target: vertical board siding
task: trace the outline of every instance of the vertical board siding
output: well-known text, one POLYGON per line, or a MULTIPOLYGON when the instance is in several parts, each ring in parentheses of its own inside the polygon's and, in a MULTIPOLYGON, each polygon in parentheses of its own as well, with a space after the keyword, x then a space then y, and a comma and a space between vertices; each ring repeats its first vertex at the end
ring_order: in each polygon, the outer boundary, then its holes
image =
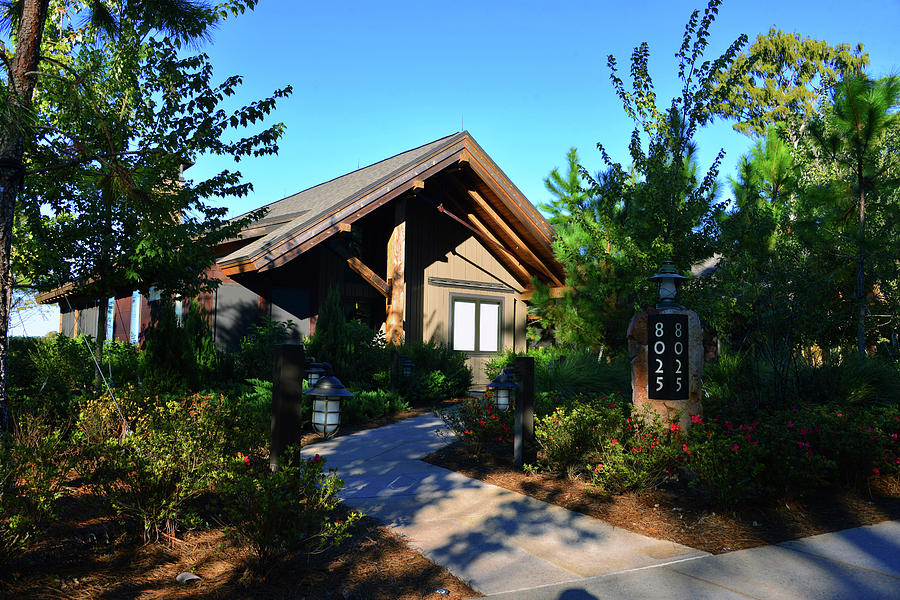
MULTIPOLYGON (((418 312, 417 320, 421 325, 421 339, 450 345, 450 295, 501 299, 503 308, 500 342, 501 348, 525 349, 525 310, 520 295, 522 287, 509 272, 473 234, 448 217, 440 214, 429 206, 422 206, 416 215, 421 224, 411 228, 416 231, 414 251, 409 251, 408 256, 417 262, 414 268, 422 277, 415 302, 421 302, 421 308, 411 307, 418 312), (516 290, 515 294, 482 290, 472 290, 428 284, 429 277, 434 277, 488 283, 502 283, 516 290)), ((468 357, 467 364, 471 367, 475 384, 487 383, 483 365, 494 355, 481 353, 468 357)))

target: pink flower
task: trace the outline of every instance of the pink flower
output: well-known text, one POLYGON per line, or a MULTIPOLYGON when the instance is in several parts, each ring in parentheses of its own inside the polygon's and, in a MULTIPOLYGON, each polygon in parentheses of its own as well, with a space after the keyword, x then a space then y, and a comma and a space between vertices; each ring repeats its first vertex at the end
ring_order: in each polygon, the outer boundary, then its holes
POLYGON ((315 454, 314 458, 312 459, 314 463, 318 463, 322 461, 323 459, 319 454, 315 454))
POLYGON ((872 470, 874 474, 878 475, 880 472, 878 468, 873 468, 872 470))
POLYGON ((740 446, 736 443, 735 443, 732 448, 733 451, 736 452, 738 451, 740 446))
POLYGON ((691 420, 692 424, 702 424, 702 416, 698 414, 694 415, 691 415, 691 420))
POLYGON ((247 465, 251 464, 250 463, 250 459, 249 456, 245 456, 247 455, 243 456, 243 462, 247 465))
POLYGON ((794 426, 793 422, 790 419, 787 424, 787 428, 793 428, 794 426))

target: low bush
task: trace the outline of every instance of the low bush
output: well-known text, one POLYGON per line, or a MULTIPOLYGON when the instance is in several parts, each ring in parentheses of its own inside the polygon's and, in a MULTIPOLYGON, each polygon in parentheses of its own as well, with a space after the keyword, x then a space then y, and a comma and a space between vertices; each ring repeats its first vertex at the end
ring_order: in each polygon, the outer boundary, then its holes
POLYGON ((33 537, 40 528, 45 526, 57 517, 56 502, 64 493, 63 485, 73 464, 72 456, 65 431, 50 425, 46 419, 30 415, 20 415, 14 425, 8 444, 0 444, 0 557, 9 558, 22 549, 27 541, 33 537))
POLYGON ((403 410, 409 410, 409 405, 400 395, 381 390, 363 391, 356 392, 355 396, 344 400, 341 409, 341 418, 343 423, 347 424, 362 423, 375 418, 379 418, 403 410))
POLYGON ((338 544, 347 538, 352 524, 362 516, 358 513, 351 513, 341 520, 334 517, 338 504, 337 495, 344 485, 334 472, 323 473, 324 460, 318 456, 305 460, 299 457, 298 448, 288 448, 284 462, 277 471, 270 471, 267 458, 254 454, 239 454, 230 460, 225 476, 219 483, 222 516, 229 525, 229 531, 232 536, 246 543, 253 549, 260 564, 265 564, 290 552, 301 550, 316 551, 338 544))
POLYGON ((468 398, 463 402, 439 411, 438 414, 457 439, 461 440, 472 454, 476 456, 480 455, 486 444, 500 444, 513 442, 513 424, 515 412, 514 402, 511 401, 507 411, 501 412, 496 409, 492 393, 488 391, 483 398, 468 398))
POLYGON ((223 421, 229 421, 234 412, 220 413, 228 405, 223 396, 197 394, 183 399, 168 397, 148 399, 136 394, 116 407, 104 406, 102 397, 89 411, 84 411, 80 426, 83 433, 93 429, 93 437, 85 435, 82 450, 82 466, 88 479, 110 502, 117 514, 129 521, 136 521, 142 526, 144 540, 158 540, 160 535, 173 536, 178 529, 198 524, 198 516, 188 504, 211 488, 234 441, 230 434, 240 432, 240 423, 226 430, 223 421), (126 418, 130 427, 120 438, 110 436, 116 427, 105 427, 106 422, 115 422, 120 409, 127 412, 126 418))
POLYGON ((630 362, 624 358, 617 358, 610 361, 598 361, 596 355, 585 352, 575 352, 564 354, 557 349, 538 348, 523 354, 509 350, 488 362, 485 367, 485 373, 492 380, 503 367, 514 365, 516 356, 524 355, 533 357, 535 361, 535 393, 554 399, 547 407, 548 411, 538 414, 548 414, 556 405, 563 404, 582 397, 599 397, 611 392, 626 393, 630 388, 630 362))

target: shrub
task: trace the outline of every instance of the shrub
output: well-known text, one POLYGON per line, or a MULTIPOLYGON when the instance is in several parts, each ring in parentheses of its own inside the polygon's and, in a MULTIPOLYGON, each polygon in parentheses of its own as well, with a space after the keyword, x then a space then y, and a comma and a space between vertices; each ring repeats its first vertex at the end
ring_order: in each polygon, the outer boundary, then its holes
POLYGON ((602 446, 602 440, 615 432, 622 417, 621 409, 616 410, 614 401, 605 406, 610 407, 606 411, 599 403, 575 401, 558 407, 551 413, 535 420, 535 436, 543 451, 543 465, 551 470, 566 472, 573 475, 585 465, 588 461, 602 446))
POLYGON ((262 565, 291 551, 303 549, 314 551, 338 544, 348 537, 351 526, 362 516, 358 513, 351 513, 343 520, 334 519, 338 503, 337 494, 344 485, 334 472, 327 474, 323 472, 324 461, 318 455, 305 461, 299 457, 299 449, 293 447, 286 450, 286 459, 277 471, 271 473, 267 459, 257 455, 236 455, 229 463, 226 476, 219 484, 223 516, 230 525, 230 534, 249 544, 262 565))
POLYGON ((208 318, 197 302, 190 302, 180 324, 177 319, 173 303, 165 301, 161 303, 156 323, 144 332, 144 346, 140 355, 143 379, 149 388, 164 391, 176 389, 198 389, 215 381, 218 377, 218 355, 208 323, 208 318))
POLYGON ((9 444, 0 444, 0 557, 9 558, 19 551, 38 529, 56 518, 55 501, 63 495, 63 487, 72 464, 65 433, 62 429, 52 427, 46 419, 29 415, 21 415, 15 423, 9 444))
POLYGON ((343 423, 348 424, 365 422, 371 419, 385 416, 401 410, 409 410, 409 404, 397 394, 381 390, 355 392, 356 396, 343 400, 341 411, 341 418, 343 423))
POLYGON ((237 380, 252 379, 271 380, 274 369, 274 358, 275 346, 292 337, 295 327, 293 321, 280 322, 265 318, 261 323, 252 325, 249 334, 241 339, 239 352, 235 359, 235 372, 237 380))
POLYGON ((457 405, 438 411, 438 414, 457 439, 461 440, 473 455, 478 456, 484 448, 485 444, 506 443, 513 443, 513 425, 515 410, 514 403, 510 402, 509 410, 502 412, 498 412, 495 407, 492 393, 488 390, 482 398, 469 398, 457 405))
MULTIPOLYGON (((236 425, 231 431, 224 429, 220 410, 228 405, 222 396, 196 394, 184 399, 168 397, 148 399, 125 406, 132 432, 125 434, 121 440, 108 437, 99 442, 86 442, 84 446, 84 465, 91 480, 108 499, 120 517, 137 520, 142 526, 144 540, 159 539, 160 535, 173 535, 180 526, 197 524, 197 516, 189 511, 188 503, 210 489, 219 471, 229 446, 229 435, 240 428, 236 425)), ((111 414, 115 409, 98 403, 93 415, 111 414)))
POLYGON ((416 366, 413 378, 409 380, 401 380, 401 392, 413 402, 431 402, 444 399, 466 397, 472 381, 472 374, 466 363, 466 354, 451 349, 446 345, 435 342, 425 342, 423 343, 408 343, 398 349, 399 353, 407 355, 416 366))
POLYGON ((510 350, 488 362, 485 367, 485 374, 493 380, 504 366, 513 365, 517 355, 533 356, 535 363, 535 393, 554 400, 537 414, 547 415, 557 404, 571 401, 581 397, 599 397, 612 391, 623 393, 630 389, 630 362, 625 358, 617 358, 611 361, 598 361, 596 355, 586 352, 574 352, 563 355, 559 350, 543 348, 529 350, 526 354, 518 354, 510 350))

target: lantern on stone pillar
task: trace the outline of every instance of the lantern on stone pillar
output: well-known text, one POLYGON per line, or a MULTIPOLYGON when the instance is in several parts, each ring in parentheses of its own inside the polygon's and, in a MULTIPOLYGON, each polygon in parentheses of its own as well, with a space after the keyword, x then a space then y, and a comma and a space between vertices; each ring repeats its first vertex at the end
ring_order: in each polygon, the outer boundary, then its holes
POLYGON ((663 310, 667 309, 681 308, 677 301, 677 297, 678 289, 681 282, 687 278, 680 274, 674 264, 670 261, 666 261, 661 265, 657 274, 649 278, 650 281, 655 281, 657 285, 657 309, 663 310))

